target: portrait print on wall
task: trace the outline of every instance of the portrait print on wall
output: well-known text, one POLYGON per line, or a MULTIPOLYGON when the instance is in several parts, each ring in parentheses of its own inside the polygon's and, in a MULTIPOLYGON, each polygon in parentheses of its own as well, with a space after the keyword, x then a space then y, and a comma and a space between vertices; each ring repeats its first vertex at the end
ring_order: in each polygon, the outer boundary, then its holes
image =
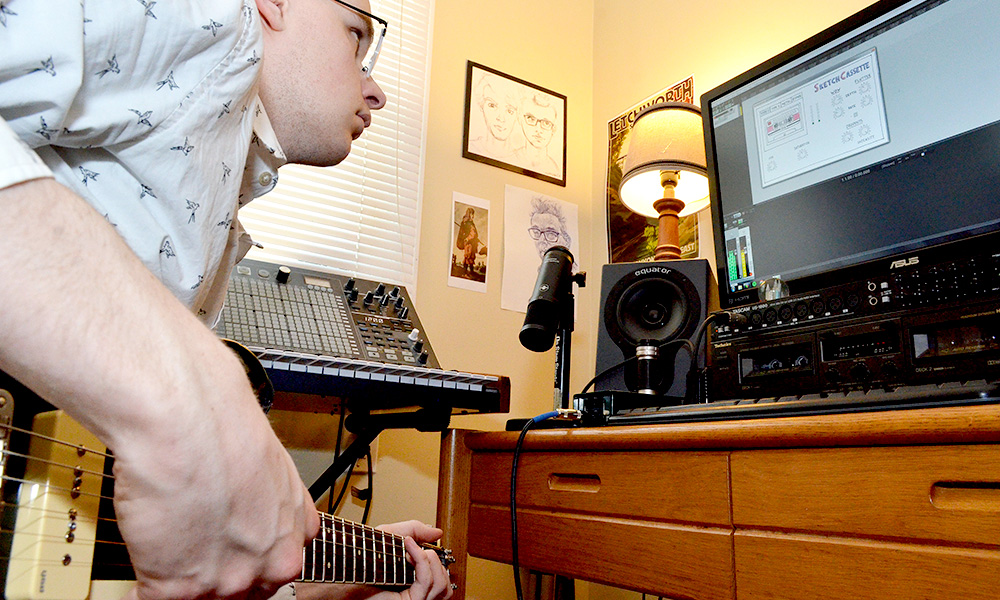
POLYGON ((522 174, 565 187, 566 183, 566 96, 502 73, 469 60, 467 69, 466 100, 463 145, 463 157, 522 174))
POLYGON ((487 289, 489 230, 489 201, 453 191, 452 228, 452 237, 448 284, 453 287, 485 293, 487 289))

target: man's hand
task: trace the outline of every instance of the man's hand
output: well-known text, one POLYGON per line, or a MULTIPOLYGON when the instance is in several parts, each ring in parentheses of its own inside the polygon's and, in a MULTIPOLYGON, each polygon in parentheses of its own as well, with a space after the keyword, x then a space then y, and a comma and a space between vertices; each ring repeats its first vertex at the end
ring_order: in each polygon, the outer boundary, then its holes
POLYGON ((373 587, 364 586, 320 584, 296 584, 296 600, 444 600, 451 597, 452 590, 448 573, 435 551, 422 548, 419 543, 429 543, 440 539, 443 532, 439 529, 414 521, 378 526, 382 530, 405 537, 404 544, 407 551, 407 558, 415 569, 415 583, 409 588, 401 592, 382 591, 373 587))
MULTIPOLYGON (((276 438, 243 380, 234 387, 246 386, 246 397, 227 403, 224 398, 194 417, 182 439, 157 439, 148 448, 135 441, 115 461, 115 505, 121 529, 135 565, 138 583, 126 600, 168 600, 178 598, 232 597, 267 598, 281 585, 301 575, 303 547, 318 532, 319 518, 290 457, 276 438), (168 455, 162 455, 162 447, 172 448, 168 455)), ((175 424, 165 424, 165 430, 175 429, 175 424)))

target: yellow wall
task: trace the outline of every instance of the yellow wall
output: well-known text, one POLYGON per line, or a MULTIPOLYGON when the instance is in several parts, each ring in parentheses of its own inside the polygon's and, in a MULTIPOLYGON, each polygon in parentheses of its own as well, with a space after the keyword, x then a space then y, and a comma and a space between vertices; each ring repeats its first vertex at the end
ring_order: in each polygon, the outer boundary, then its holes
MULTIPOLYGON (((550 409, 554 353, 535 354, 521 348, 517 338, 524 314, 499 309, 503 259, 503 194, 506 183, 578 203, 581 235, 578 263, 590 274, 589 286, 577 293, 577 325, 573 340, 573 390, 579 390, 593 374, 601 265, 608 257, 604 215, 607 120, 663 87, 693 74, 696 96, 866 6, 873 0, 705 0, 687 3, 659 0, 486 0, 479 2, 436 0, 434 28, 417 302, 420 318, 444 368, 508 375, 512 382, 511 414, 487 417, 459 417, 452 420, 453 427, 499 429, 507 418, 532 416, 550 409), (563 188, 468 160, 461 157, 466 63, 469 59, 568 96, 568 186, 563 188), (451 203, 455 190, 491 201, 489 284, 485 294, 447 287, 447 265, 450 259, 451 203)), ((381 435, 372 522, 378 523, 408 518, 434 522, 438 458, 438 435, 406 430, 381 435)), ((467 599, 514 598, 509 567, 472 560, 467 599)), ((578 586, 578 598, 605 599, 636 598, 640 596, 584 584, 578 586)), ((349 502, 342 515, 359 519, 360 504, 349 502)), ((703 230, 703 244, 711 244, 710 231, 703 230)), ((318 462, 326 460, 329 451, 319 451, 318 462)))

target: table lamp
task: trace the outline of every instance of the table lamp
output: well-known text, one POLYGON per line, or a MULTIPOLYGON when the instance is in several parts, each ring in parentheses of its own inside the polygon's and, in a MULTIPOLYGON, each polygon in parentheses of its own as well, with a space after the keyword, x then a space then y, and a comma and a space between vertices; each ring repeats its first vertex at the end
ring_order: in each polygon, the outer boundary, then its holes
POLYGON ((709 205, 708 185, 701 111, 697 106, 688 103, 668 102, 650 106, 639 112, 632 128, 619 191, 622 203, 633 212, 658 219, 658 242, 653 259, 659 261, 680 258, 678 223, 679 218, 699 211, 709 205))

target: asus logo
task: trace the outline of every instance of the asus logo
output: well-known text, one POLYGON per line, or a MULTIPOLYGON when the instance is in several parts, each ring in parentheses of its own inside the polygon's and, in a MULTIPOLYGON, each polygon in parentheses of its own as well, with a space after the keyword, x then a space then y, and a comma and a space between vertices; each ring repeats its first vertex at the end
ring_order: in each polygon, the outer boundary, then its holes
POLYGON ((890 266, 890 269, 902 268, 915 265, 919 263, 919 256, 913 256, 906 259, 899 259, 892 262, 890 266))

